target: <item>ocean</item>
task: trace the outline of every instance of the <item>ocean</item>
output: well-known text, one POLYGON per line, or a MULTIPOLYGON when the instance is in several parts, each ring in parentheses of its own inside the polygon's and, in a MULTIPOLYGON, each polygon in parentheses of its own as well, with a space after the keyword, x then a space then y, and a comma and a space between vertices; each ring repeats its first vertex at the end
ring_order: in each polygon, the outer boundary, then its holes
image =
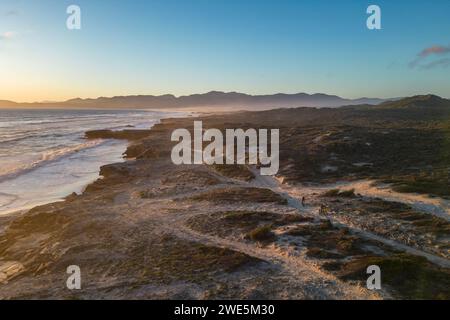
POLYGON ((100 166, 110 163, 120 162, 124 161, 122 154, 126 150, 127 142, 120 140, 86 140, 83 135, 87 130, 104 129, 120 130, 125 129, 146 129, 150 128, 164 118, 186 116, 186 113, 176 112, 164 112, 145 110, 66 110, 54 109, 50 110, 0 109, 0 215, 31 208, 35 206, 60 200, 73 192, 80 193, 90 183, 98 178, 100 166))

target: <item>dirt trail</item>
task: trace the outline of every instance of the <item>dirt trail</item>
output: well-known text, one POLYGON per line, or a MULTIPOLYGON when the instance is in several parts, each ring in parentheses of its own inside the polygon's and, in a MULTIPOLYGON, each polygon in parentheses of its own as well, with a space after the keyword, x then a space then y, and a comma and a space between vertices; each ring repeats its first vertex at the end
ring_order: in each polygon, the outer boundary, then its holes
POLYGON ((384 200, 405 203, 417 210, 435 215, 450 221, 450 201, 437 197, 432 198, 425 195, 414 193, 400 193, 391 189, 389 185, 381 184, 377 184, 373 181, 358 181, 349 183, 341 185, 347 188, 355 188, 361 195, 374 197, 378 197, 384 200))
MULTIPOLYGON (((300 191, 298 187, 292 186, 284 186, 275 178, 271 176, 260 176, 258 170, 252 170, 255 176, 254 185, 256 186, 268 188, 284 197, 289 202, 287 204, 304 212, 309 212, 309 214, 314 215, 319 211, 319 207, 313 206, 303 207, 299 198, 301 194, 311 194, 319 190, 324 189, 324 187, 316 188, 302 188, 300 191)), ((421 256, 426 258, 431 262, 442 267, 450 268, 450 261, 446 259, 392 240, 377 235, 343 223, 337 219, 329 217, 330 221, 335 225, 340 226, 345 226, 354 233, 370 240, 374 240, 411 254, 421 256)), ((368 193, 367 190, 378 189, 374 187, 367 188, 372 185, 370 181, 347 184, 339 184, 342 186, 354 188, 359 193, 366 196, 376 196, 387 193, 390 194, 388 190, 374 194, 368 193), (362 186, 367 187, 364 189, 358 188, 358 186, 362 186), (360 192, 360 190, 365 190, 366 192, 360 192)), ((420 197, 420 199, 428 199, 426 197, 418 195, 412 195, 408 198, 408 194, 405 198, 393 197, 391 201, 396 201, 408 204, 412 204, 407 201, 402 201, 405 199, 416 199, 420 197)), ((443 207, 439 210, 445 210, 443 207)), ((429 199, 431 200, 438 200, 436 199, 429 199)))
MULTIPOLYGON (((378 299, 389 298, 389 294, 384 291, 371 291, 358 284, 344 282, 332 274, 324 271, 312 261, 305 259, 304 254, 286 248, 280 243, 264 246, 239 239, 232 239, 199 232, 188 227, 186 221, 190 218, 198 215, 198 210, 194 210, 188 205, 181 210, 177 210, 177 214, 169 214, 164 210, 155 210, 155 202, 151 215, 154 222, 158 224, 158 231, 170 233, 181 239, 192 241, 206 245, 230 249, 267 262, 279 269, 285 280, 290 283, 294 283, 296 288, 308 299, 378 299)), ((226 183, 232 182, 236 186, 253 186, 254 182, 245 182, 228 178, 220 175, 212 169, 207 169, 210 173, 226 183)), ((268 179, 265 183, 272 183, 269 189, 274 189, 279 183, 275 180, 268 179)), ((210 186, 202 192, 213 190, 221 186, 210 186)), ((250 206, 258 211, 258 205, 248 204, 246 208, 250 206)), ((256 181, 260 181, 261 177, 257 175, 256 181)), ((173 201, 179 196, 172 196, 173 201)), ((292 197, 289 201, 297 201, 292 197)), ((140 213, 145 215, 145 209, 141 208, 144 212, 140 213)), ((173 204, 179 209, 179 204, 173 204)), ((285 297, 289 298, 289 294, 285 297)))
POLYGON ((350 285, 340 280, 332 274, 323 271, 312 263, 309 263, 300 256, 295 256, 286 251, 277 250, 275 246, 262 247, 256 244, 226 239, 212 235, 200 233, 187 227, 185 223, 188 218, 193 215, 192 213, 178 214, 175 216, 162 215, 156 220, 161 223, 160 230, 165 230, 184 240, 197 242, 205 245, 209 245, 234 250, 268 262, 280 268, 286 273, 286 277, 291 282, 295 282, 297 286, 302 290, 306 297, 316 299, 382 299, 382 295, 386 297, 388 293, 384 293, 370 291, 358 285, 350 285))

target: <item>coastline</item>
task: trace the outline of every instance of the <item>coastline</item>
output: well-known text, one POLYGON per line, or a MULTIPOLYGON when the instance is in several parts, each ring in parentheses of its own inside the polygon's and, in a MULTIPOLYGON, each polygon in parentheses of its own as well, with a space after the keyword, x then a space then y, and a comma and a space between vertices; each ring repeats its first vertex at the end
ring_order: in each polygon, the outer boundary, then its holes
MULTIPOLYGON (((102 176, 99 176, 100 168, 95 172, 90 173, 78 178, 77 181, 64 185, 63 188, 54 193, 49 193, 46 197, 38 199, 39 198, 31 198, 23 199, 24 204, 22 204, 18 207, 8 208, 12 203, 3 205, 7 209, 2 209, 0 216, 13 215, 18 211, 21 212, 30 210, 37 206, 41 206, 49 203, 58 202, 62 202, 69 195, 74 193, 79 194, 83 192, 87 186, 102 176)), ((116 163, 119 159, 114 158, 104 162, 108 163, 116 163)), ((126 150, 126 145, 124 148, 120 148, 119 155, 126 150)), ((8 183, 9 181, 8 179, 3 183, 8 183)))
MULTIPOLYGON (((4 278, 0 298, 11 299, 30 297, 41 299, 60 298, 130 299, 138 297, 144 299, 224 299, 231 298, 256 299, 384 299, 411 297, 407 287, 388 288, 375 292, 366 289, 360 277, 366 263, 412 265, 435 278, 428 279, 435 288, 426 294, 432 297, 446 293, 447 271, 419 256, 399 252, 397 248, 367 236, 372 234, 403 245, 401 237, 392 239, 388 233, 382 234, 357 221, 341 219, 335 223, 342 206, 346 208, 350 205, 363 212, 368 200, 380 206, 396 206, 396 210, 411 212, 410 208, 362 196, 325 198, 318 194, 308 194, 306 206, 299 205, 304 190, 293 185, 264 179, 245 166, 237 166, 230 170, 204 165, 174 165, 170 159, 171 146, 170 135, 175 128, 192 128, 193 118, 163 119, 149 131, 149 135, 130 142, 126 151, 128 161, 101 166, 100 173, 103 177, 89 184, 81 195, 70 195, 63 202, 51 203, 31 209, 27 214, 7 219, 0 228, 0 271, 4 278), (66 266, 79 265, 83 273, 83 290, 73 293, 65 289, 66 266), (325 213, 320 212, 324 203, 330 210, 325 213)), ((248 112, 200 117, 206 127, 241 126, 251 120, 248 112)), ((438 255, 420 243, 410 242, 409 246, 430 255, 438 255)))
MULTIPOLYGON (((128 149, 134 141, 144 138, 149 135, 153 127, 167 120, 169 121, 174 118, 161 118, 160 121, 148 129, 142 129, 138 130, 134 129, 114 131, 109 129, 93 130, 89 130, 85 132, 85 139, 88 140, 98 139, 113 140, 121 140, 128 141, 122 153, 121 152, 123 161, 119 162, 111 162, 99 167, 98 170, 98 176, 94 179, 89 179, 90 181, 83 184, 82 190, 79 192, 74 191, 62 197, 58 201, 44 202, 36 205, 32 205, 28 208, 20 209, 13 211, 0 214, 0 217, 7 217, 9 218, 18 215, 22 215, 36 208, 55 203, 66 202, 67 200, 77 196, 81 196, 90 186, 95 184, 98 180, 102 180, 105 178, 102 174, 102 167, 117 166, 129 161, 133 161, 133 157, 129 157, 127 154, 128 149)), ((182 119, 189 119, 187 116, 182 119)), ((207 113, 206 113, 206 115, 212 115, 207 113)))
MULTIPOLYGON (((185 112, 177 114, 173 112, 165 113, 149 110, 148 116, 145 112, 141 119, 131 114, 129 124, 126 124, 126 119, 117 121, 120 126, 114 126, 117 122, 114 118, 108 130, 97 130, 101 126, 86 122, 85 131, 78 131, 74 129, 70 136, 64 132, 56 132, 55 135, 59 137, 66 135, 65 141, 58 140, 48 142, 48 150, 41 147, 33 153, 26 154, 30 161, 24 161, 14 164, 6 158, 6 168, 11 167, 11 171, 6 171, 0 178, 1 199, 0 204, 0 215, 12 214, 19 210, 29 210, 36 206, 52 202, 63 201, 65 197, 73 193, 81 193, 91 183, 100 177, 99 172, 102 165, 125 161, 124 154, 131 140, 135 140, 147 134, 150 127, 160 121, 159 117, 189 116, 185 112), (124 131, 123 137, 117 133, 124 131)), ((39 116, 51 123, 52 118, 42 109, 35 112, 43 112, 41 117, 40 113, 32 114, 34 122, 41 123, 39 116)), ((73 117, 74 127, 85 117, 85 113, 81 113, 81 118, 77 118, 78 114, 68 114, 73 117)), ((44 127, 43 137, 52 135, 51 127, 48 129, 44 127)), ((109 125, 104 120, 100 119, 100 124, 109 125)), ((43 146, 47 141, 37 142, 43 146)), ((59 113, 55 117, 57 126, 59 113)), ((61 122, 68 121, 63 116, 61 122)), ((105 114, 112 118, 114 114, 105 114)), ((31 148, 24 144, 23 148, 31 148)), ((30 116, 26 113, 22 116, 30 116)), ((17 116, 21 116, 20 112, 17 116)))

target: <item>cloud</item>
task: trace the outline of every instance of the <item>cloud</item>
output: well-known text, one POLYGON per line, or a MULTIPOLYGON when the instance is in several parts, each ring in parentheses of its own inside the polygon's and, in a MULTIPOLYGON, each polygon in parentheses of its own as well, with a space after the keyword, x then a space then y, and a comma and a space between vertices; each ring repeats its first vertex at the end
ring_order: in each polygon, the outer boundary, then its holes
POLYGON ((448 53, 450 52, 450 47, 440 46, 432 46, 421 51, 419 54, 420 57, 426 57, 434 54, 438 55, 448 53))
POLYGON ((435 67, 444 67, 442 68, 449 67, 450 65, 450 58, 444 58, 434 61, 430 62, 421 66, 422 69, 431 69, 435 67))
POLYGON ((0 35, 0 40, 10 40, 16 37, 17 34, 15 32, 11 31, 6 31, 8 32, 5 32, 1 34, 0 35))
POLYGON ((450 53, 450 46, 435 45, 424 49, 418 53, 415 59, 409 63, 410 68, 421 67, 419 68, 430 69, 436 67, 448 66, 448 59, 446 58, 426 63, 423 62, 428 58, 434 56, 439 56, 444 55, 450 53))

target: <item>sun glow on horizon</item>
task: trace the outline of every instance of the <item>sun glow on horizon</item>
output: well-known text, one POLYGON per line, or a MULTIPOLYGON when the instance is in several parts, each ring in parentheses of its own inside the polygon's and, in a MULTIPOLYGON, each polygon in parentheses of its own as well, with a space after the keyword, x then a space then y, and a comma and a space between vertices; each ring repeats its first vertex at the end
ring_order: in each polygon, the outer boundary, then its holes
POLYGON ((83 18, 81 30, 68 30, 66 26, 67 3, 48 0, 20 2, 3 0, 0 9, 0 99, 19 102, 60 101, 76 98, 96 98, 102 96, 173 94, 177 96, 213 91, 236 92, 251 94, 296 93, 300 92, 332 94, 347 98, 374 97, 380 98, 399 97, 430 93, 450 98, 450 80, 448 72, 450 66, 449 19, 450 1, 436 0, 431 7, 424 1, 411 0, 407 7, 399 2, 380 0, 378 4, 383 12, 383 30, 371 31, 366 28, 367 2, 363 1, 317 3, 288 0, 281 3, 275 1, 255 2, 183 0, 141 2, 110 0, 107 5, 100 1, 77 0, 83 18), (411 26, 418 32, 410 34, 411 26))

